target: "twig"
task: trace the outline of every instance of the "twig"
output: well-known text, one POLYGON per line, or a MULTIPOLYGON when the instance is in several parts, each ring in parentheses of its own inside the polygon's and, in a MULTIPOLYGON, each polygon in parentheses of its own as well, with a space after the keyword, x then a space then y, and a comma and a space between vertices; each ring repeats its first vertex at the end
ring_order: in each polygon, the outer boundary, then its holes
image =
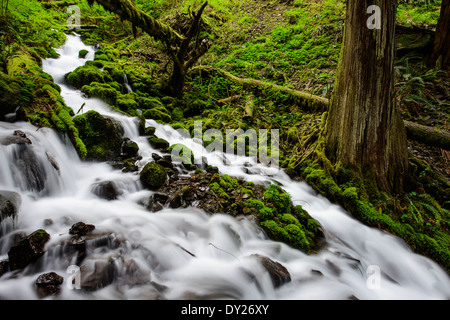
POLYGON ((240 262, 240 260, 234 255, 227 251, 220 248, 219 248, 213 244, 211 243, 208 244, 210 245, 217 249, 218 250, 222 251, 232 256, 238 261, 240 262))

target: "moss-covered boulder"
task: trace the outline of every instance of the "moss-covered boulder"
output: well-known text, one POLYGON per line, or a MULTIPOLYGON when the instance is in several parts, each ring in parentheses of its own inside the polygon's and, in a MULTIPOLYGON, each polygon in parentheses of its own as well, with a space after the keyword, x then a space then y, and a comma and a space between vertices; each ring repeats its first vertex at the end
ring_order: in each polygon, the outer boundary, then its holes
POLYGON ((93 82, 88 85, 82 86, 81 91, 90 97, 102 99, 103 100, 110 105, 116 105, 116 100, 120 92, 115 87, 110 84, 103 83, 97 82, 93 82))
POLYGON ((95 111, 89 111, 86 113, 75 117, 74 120, 75 125, 78 129, 79 135, 86 147, 87 152, 86 157, 87 160, 95 160, 104 161, 113 160, 119 157, 120 155, 124 131, 121 125, 117 121, 110 117, 102 115, 95 111))
POLYGON ((85 65, 77 68, 66 76, 66 79, 69 84, 77 88, 81 88, 85 85, 89 85, 93 82, 103 83, 113 81, 108 74, 103 72, 96 67, 92 65, 85 65))
POLYGON ((78 57, 84 59, 89 52, 88 50, 84 49, 83 49, 79 51, 78 57))
POLYGON ((20 101, 20 96, 22 84, 17 79, 6 74, 0 71, 0 121, 4 120, 7 114, 14 113, 18 106, 20 101))
POLYGON ((195 159, 192 150, 183 144, 174 144, 169 147, 167 152, 171 154, 171 156, 172 162, 179 163, 183 164, 185 168, 189 170, 192 169, 195 159))
POLYGON ((167 179, 167 175, 166 171, 164 167, 154 162, 150 162, 145 165, 140 174, 140 180, 145 187, 152 190, 155 190, 159 188, 164 185, 167 179))
POLYGON ((157 136, 151 136, 148 140, 151 146, 155 149, 162 150, 164 151, 168 149, 170 145, 169 142, 164 139, 156 137, 157 136))
POLYGON ((163 111, 160 109, 155 108, 153 109, 146 110, 143 112, 143 116, 147 119, 152 119, 156 121, 161 120, 159 121, 163 121, 165 123, 169 123, 172 121, 172 117, 167 113, 163 111))

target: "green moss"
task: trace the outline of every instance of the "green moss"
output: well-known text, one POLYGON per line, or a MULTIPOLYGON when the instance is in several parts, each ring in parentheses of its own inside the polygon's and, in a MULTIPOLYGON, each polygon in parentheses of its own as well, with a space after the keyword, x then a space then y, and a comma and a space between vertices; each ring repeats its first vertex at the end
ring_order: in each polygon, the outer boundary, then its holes
POLYGON ((147 119, 160 120, 166 123, 170 123, 172 120, 171 116, 168 114, 156 109, 148 109, 150 110, 146 110, 143 112, 143 116, 147 119))
POLYGON ((167 174, 163 166, 159 165, 154 162, 148 162, 142 170, 140 174, 140 180, 145 187, 150 189, 155 190, 161 187, 165 182, 167 178, 167 174))
POLYGON ((85 85, 89 85, 93 82, 100 83, 108 82, 112 82, 112 80, 107 73, 104 73, 94 66, 90 65, 86 65, 79 67, 67 75, 67 80, 69 84, 77 88, 81 88, 85 85))
POLYGON ((123 130, 113 119, 101 115, 95 111, 89 111, 84 114, 76 116, 73 120, 75 126, 78 130, 80 139, 84 142, 86 150, 86 159, 102 160, 106 161, 116 157, 119 155, 123 139, 123 130))
POLYGON ((228 200, 230 197, 227 193, 217 182, 214 182, 209 185, 210 188, 219 198, 228 200))
POLYGON ((292 212, 291 211, 291 198, 290 194, 287 193, 282 190, 278 185, 272 184, 271 184, 268 189, 264 194, 264 198, 270 203, 274 206, 279 214, 288 213, 292 212))
POLYGON ((159 149, 166 150, 170 147, 169 142, 168 143, 165 139, 154 137, 156 136, 153 136, 148 139, 148 140, 152 147, 156 149, 159 149))
POLYGON ((85 58, 86 56, 89 52, 88 50, 84 49, 83 49, 79 51, 78 57, 81 58, 85 58))
POLYGON ((194 155, 191 149, 186 146, 183 144, 173 144, 175 145, 171 145, 168 149, 168 153, 170 153, 172 158, 173 163, 174 162, 180 162, 185 165, 189 169, 191 168, 195 161, 194 155))
POLYGON ((90 97, 100 98, 110 105, 115 105, 116 103, 117 98, 119 94, 118 90, 109 84, 96 82, 95 81, 90 83, 90 85, 84 85, 81 89, 81 91, 90 97))

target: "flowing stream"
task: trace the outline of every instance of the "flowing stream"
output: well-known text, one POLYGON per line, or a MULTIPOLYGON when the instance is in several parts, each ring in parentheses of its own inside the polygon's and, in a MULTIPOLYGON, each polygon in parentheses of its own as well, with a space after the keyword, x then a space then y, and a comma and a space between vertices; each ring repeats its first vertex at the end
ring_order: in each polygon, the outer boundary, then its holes
MULTIPOLYGON (((0 299, 40 299, 35 287, 35 281, 40 274, 54 271, 65 278, 60 294, 47 299, 312 299, 450 299, 450 279, 446 272, 428 258, 413 253, 403 241, 396 237, 363 225, 349 216, 343 209, 317 194, 305 183, 292 181, 284 172, 258 164, 252 158, 236 157, 224 165, 223 157, 230 157, 216 152, 207 154, 208 163, 217 166, 222 173, 265 184, 276 181, 291 194, 295 204, 301 204, 324 228, 326 239, 325 247, 317 254, 307 255, 284 244, 270 240, 252 221, 220 214, 210 215, 197 208, 175 209, 166 208, 156 213, 149 212, 142 204, 153 193, 142 187, 136 174, 123 172, 105 163, 81 161, 69 140, 51 129, 35 127, 25 122, 12 123, 0 122, 0 138, 12 135, 14 131, 21 130, 32 142, 25 153, 22 145, 0 145, 0 189, 20 193, 22 201, 17 218, 3 220, 0 232, 0 261, 6 259, 16 233, 20 232, 28 234, 38 229, 44 229, 52 236, 46 246, 47 252, 35 263, 18 272, 6 272, 0 279, 0 299), (88 254, 82 263, 80 272, 88 276, 105 267, 112 278, 103 288, 95 290, 79 290, 67 281, 72 275, 68 268, 75 264, 77 258, 65 244, 70 237, 68 230, 75 223, 81 221, 95 225, 95 233, 103 236, 88 243, 88 254), (291 281, 275 289, 268 273, 257 260, 251 258, 251 254, 260 254, 280 263, 290 272, 291 281), (101 199, 93 194, 93 187, 104 181, 112 181, 121 191, 120 199, 109 201, 101 199), (35 163, 40 172, 30 172, 30 163, 35 163)), ((85 98, 82 93, 64 84, 64 75, 93 58, 94 49, 83 44, 78 36, 68 35, 66 44, 57 50, 61 57, 43 61, 43 68, 61 87, 64 100, 76 113, 85 102, 82 112, 93 110, 112 116, 122 123, 126 136, 140 145, 141 165, 151 159, 152 153, 162 154, 150 146, 145 137, 139 136, 135 119, 114 112, 102 100, 85 98), (85 59, 78 59, 78 53, 82 48, 90 51, 85 59)), ((169 126, 147 119, 147 124, 156 127, 156 135, 173 143, 183 142, 196 153, 205 153, 201 144, 180 135, 169 126)))

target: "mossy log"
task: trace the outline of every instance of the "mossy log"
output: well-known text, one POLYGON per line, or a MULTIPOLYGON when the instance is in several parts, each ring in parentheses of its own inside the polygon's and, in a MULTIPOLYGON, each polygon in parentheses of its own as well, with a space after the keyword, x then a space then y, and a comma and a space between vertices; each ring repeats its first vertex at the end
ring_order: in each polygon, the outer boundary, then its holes
POLYGON ((443 149, 450 150, 450 133, 446 131, 441 130, 431 127, 422 125, 408 121, 404 121, 407 132, 408 139, 413 140, 424 143, 430 146, 438 147, 443 149))
POLYGON ((224 70, 210 66, 200 66, 192 68, 191 72, 195 72, 211 74, 215 73, 237 84, 242 85, 244 89, 257 89, 283 93, 292 97, 294 101, 308 111, 324 111, 328 109, 328 99, 323 97, 317 96, 306 92, 300 91, 255 79, 245 78, 240 78, 224 70))
POLYGON ((155 19, 141 10, 130 0, 88 0, 89 5, 95 2, 101 5, 107 10, 115 13, 121 17, 121 19, 128 20, 135 26, 139 27, 157 40, 163 41, 165 43, 172 43, 174 44, 179 43, 185 38, 169 26, 155 19))

